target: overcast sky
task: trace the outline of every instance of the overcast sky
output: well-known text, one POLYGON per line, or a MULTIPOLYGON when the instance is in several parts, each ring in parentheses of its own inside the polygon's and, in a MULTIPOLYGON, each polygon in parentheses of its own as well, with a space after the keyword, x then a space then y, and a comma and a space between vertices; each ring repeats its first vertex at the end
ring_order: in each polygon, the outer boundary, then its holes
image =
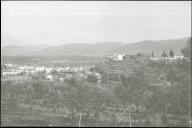
POLYGON ((93 43, 106 41, 131 42, 135 42, 143 40, 155 40, 170 39, 191 36, 191 1, 142 1, 95 1, 1 1, 1 21, 2 45, 19 44, 19 45, 44 44, 54 44, 58 45, 70 43, 93 43))

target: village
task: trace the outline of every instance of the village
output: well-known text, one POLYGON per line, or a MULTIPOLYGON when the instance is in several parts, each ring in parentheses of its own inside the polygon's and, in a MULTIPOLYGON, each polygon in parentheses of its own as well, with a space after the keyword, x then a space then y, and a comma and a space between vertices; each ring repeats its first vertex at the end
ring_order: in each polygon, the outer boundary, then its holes
MULTIPOLYGON (((112 57, 110 57, 111 60, 118 61, 122 61, 128 59, 130 57, 135 57, 133 56, 148 58, 153 61, 157 62, 166 61, 167 63, 172 62, 174 62, 179 60, 188 59, 183 56, 175 56, 172 50, 171 49, 169 55, 167 55, 164 51, 160 56, 156 56, 155 58, 154 53, 153 51, 150 57, 149 54, 147 57, 145 54, 145 56, 140 53, 129 55, 123 54, 119 54, 115 53, 112 57)), ((141 58, 140 59, 141 61, 141 58)))
POLYGON ((102 75, 94 71, 92 71, 90 70, 94 68, 94 66, 88 66, 70 67, 47 67, 43 65, 36 65, 32 66, 26 65, 19 65, 8 63, 1 66, 3 67, 1 73, 2 71, 2 79, 3 77, 20 76, 24 76, 29 75, 27 76, 32 76, 38 73, 40 73, 44 75, 44 79, 50 81, 60 81, 69 80, 73 78, 75 78, 78 80, 84 80, 86 81, 88 76, 91 75, 95 76, 96 77, 98 82, 100 82, 102 75))
MULTIPOLYGON (((6 77, 17 76, 24 76, 29 75, 27 76, 32 76, 38 73, 39 73, 43 74, 43 78, 46 80, 51 81, 62 81, 69 80, 73 78, 74 78, 80 81, 87 81, 88 76, 93 76, 95 77, 97 82, 101 84, 102 78, 102 74, 97 72, 97 70, 95 70, 96 66, 94 65, 90 65, 70 66, 46 66, 41 64, 29 65, 23 65, 8 63, 6 63, 1 66, 2 68, 1 72, 2 78, 6 77)), ((140 52, 134 55, 119 54, 117 53, 107 58, 106 62, 113 61, 114 61, 111 66, 115 64, 113 67, 108 70, 108 74, 114 73, 121 74, 119 73, 123 71, 122 69, 124 66, 127 70, 125 71, 128 73, 133 73, 134 70, 138 68, 137 64, 145 63, 151 61, 151 62, 160 63, 169 63, 178 62, 181 60, 185 59, 184 56, 180 56, 168 55, 163 52, 161 56, 155 57, 154 56, 153 51, 151 56, 142 55, 140 52), (134 59, 135 59, 134 63, 132 63, 133 58, 134 59)))

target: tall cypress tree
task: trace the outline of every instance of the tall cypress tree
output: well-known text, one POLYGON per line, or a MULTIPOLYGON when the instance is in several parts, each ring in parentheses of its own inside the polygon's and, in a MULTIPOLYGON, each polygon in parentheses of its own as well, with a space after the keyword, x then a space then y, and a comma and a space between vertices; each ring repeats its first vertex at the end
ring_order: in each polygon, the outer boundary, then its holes
POLYGON ((172 57, 170 58, 174 57, 174 53, 173 50, 170 50, 169 55, 169 57, 172 57))
POLYGON ((163 53, 160 55, 164 58, 168 56, 164 50, 163 53))
POLYGON ((191 43, 191 37, 190 37, 187 42, 187 44, 185 48, 181 49, 181 51, 184 56, 185 57, 189 58, 191 61, 191 45, 192 41, 191 43))

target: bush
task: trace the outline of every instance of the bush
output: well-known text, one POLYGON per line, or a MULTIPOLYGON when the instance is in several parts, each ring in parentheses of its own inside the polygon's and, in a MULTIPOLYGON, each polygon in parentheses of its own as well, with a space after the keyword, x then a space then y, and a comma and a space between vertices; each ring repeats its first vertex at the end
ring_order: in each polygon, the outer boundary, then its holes
POLYGON ((97 77, 93 75, 88 75, 87 80, 89 82, 93 83, 97 83, 98 81, 97 77))
POLYGON ((165 124, 169 124, 169 120, 167 116, 162 116, 161 119, 162 119, 162 123, 165 124))

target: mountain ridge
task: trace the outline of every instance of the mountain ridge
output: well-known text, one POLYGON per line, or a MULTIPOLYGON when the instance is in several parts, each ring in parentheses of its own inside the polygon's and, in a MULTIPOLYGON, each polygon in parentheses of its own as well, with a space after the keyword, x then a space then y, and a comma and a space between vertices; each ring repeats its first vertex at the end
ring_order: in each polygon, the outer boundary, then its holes
POLYGON ((82 44, 77 43, 61 45, 57 46, 45 45, 26 45, 22 46, 18 45, 11 45, 5 46, 1 48, 1 55, 8 56, 53 56, 72 55, 77 55, 102 56, 113 55, 114 53, 127 54, 137 54, 135 53, 151 54, 152 50, 156 55, 161 55, 162 51, 166 51, 168 53, 171 48, 174 51, 176 55, 181 55, 181 51, 180 51, 186 44, 186 40, 190 37, 186 37, 184 38, 165 40, 145 40, 133 43, 115 42, 105 41, 107 42, 99 42, 91 44, 81 43, 82 44))

